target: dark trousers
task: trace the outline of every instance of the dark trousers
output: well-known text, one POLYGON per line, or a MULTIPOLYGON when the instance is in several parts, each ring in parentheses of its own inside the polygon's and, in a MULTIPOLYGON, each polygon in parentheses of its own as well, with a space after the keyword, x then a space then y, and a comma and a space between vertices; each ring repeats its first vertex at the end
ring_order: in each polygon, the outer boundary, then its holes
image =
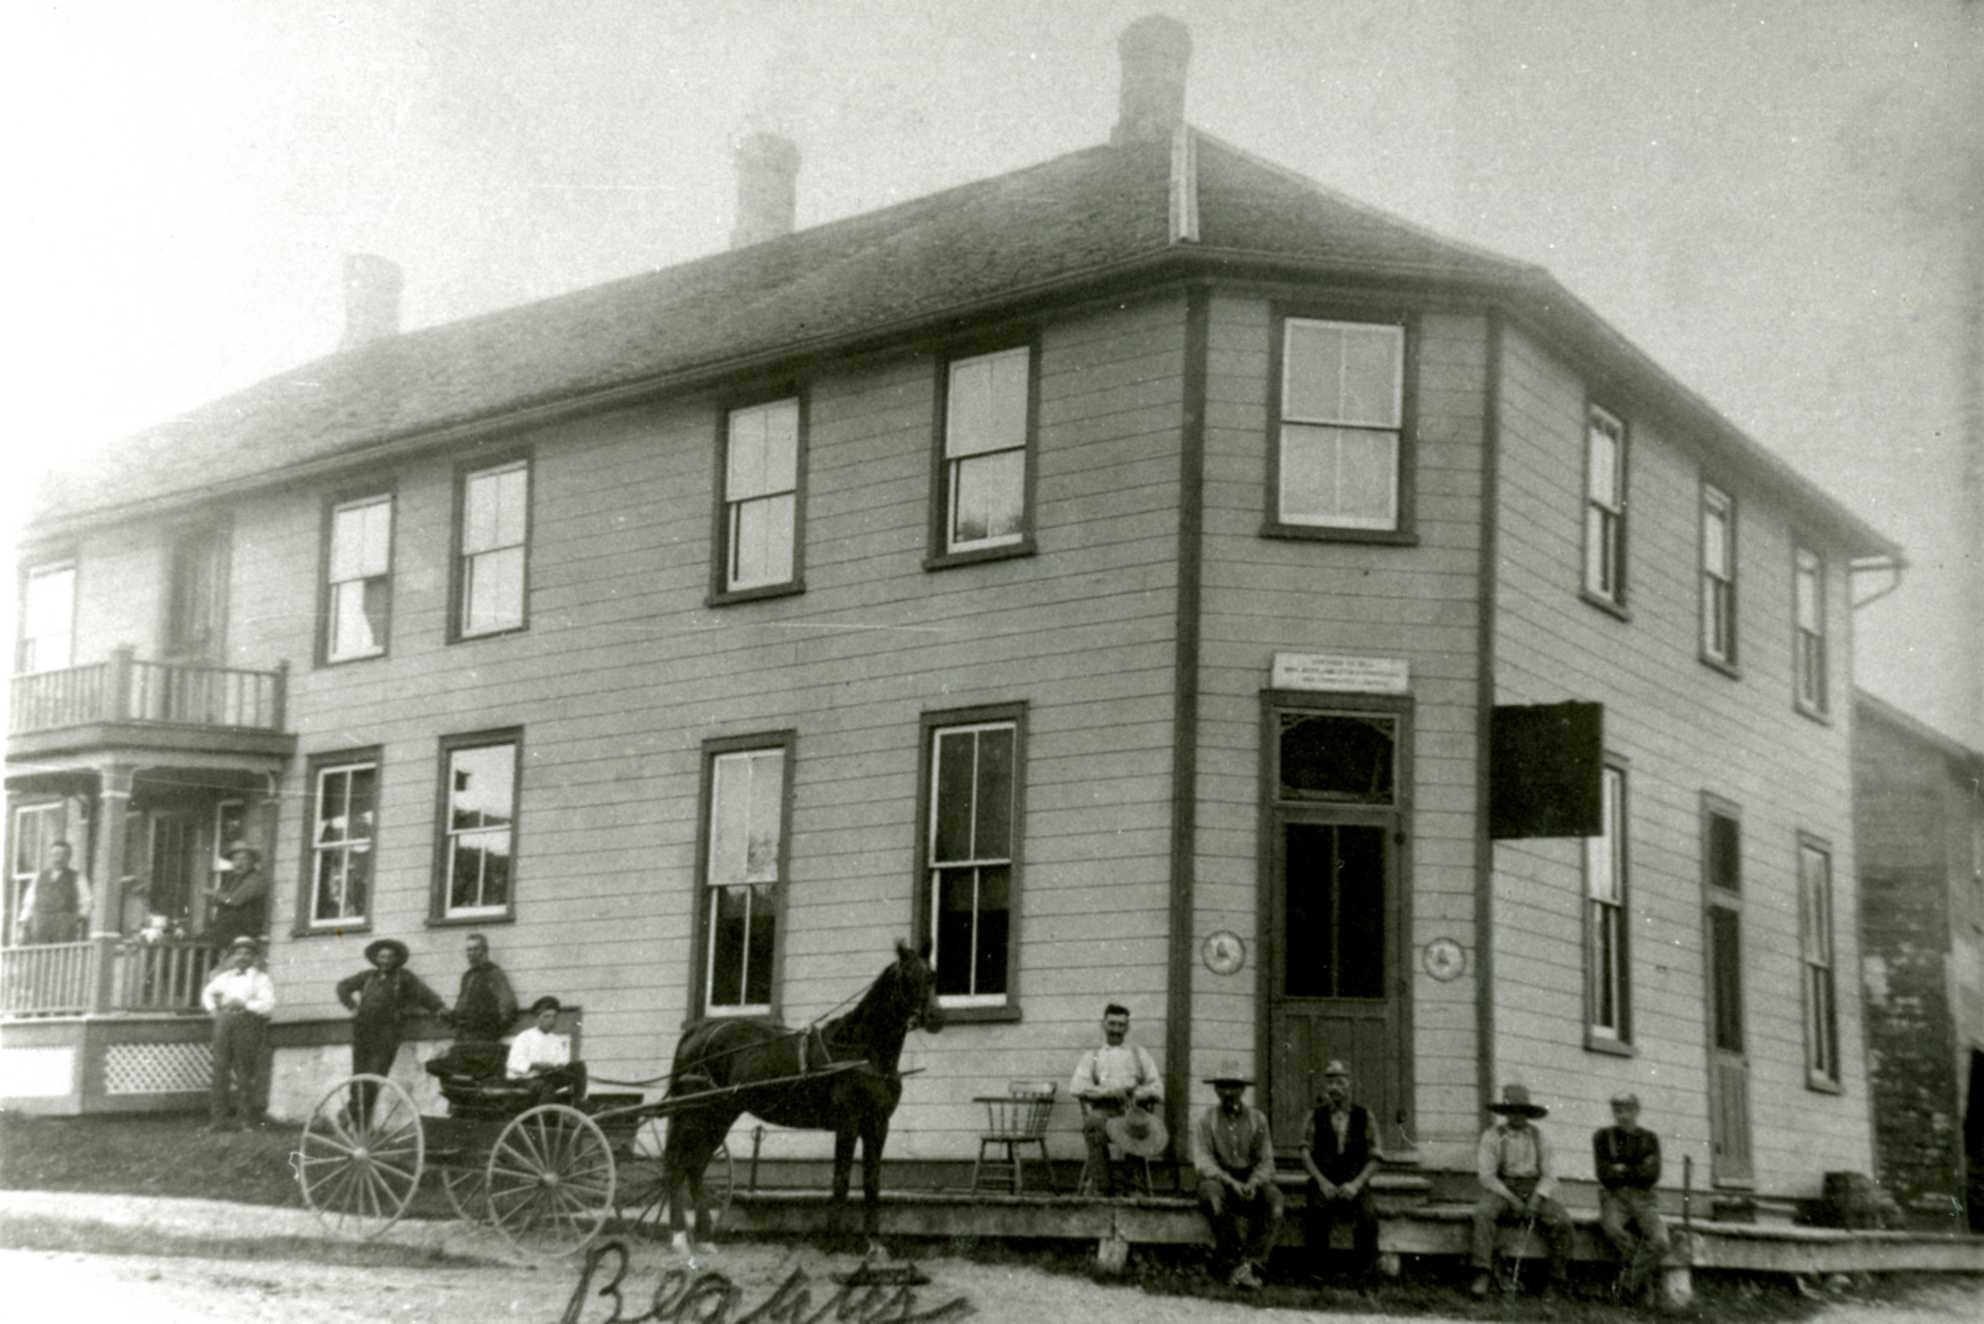
POLYGON ((1116 1174, 1109 1155, 1109 1143, 1104 1124, 1109 1118, 1123 1116, 1123 1105, 1119 1100, 1084 1100, 1082 1110, 1082 1130, 1087 1152, 1087 1180, 1093 1189, 1105 1197, 1113 1197, 1116 1193, 1116 1174))
POLYGON ((568 1101, 575 1104, 585 1099, 587 1086, 587 1071, 583 1061, 574 1061, 565 1066, 550 1068, 533 1073, 525 1079, 535 1084, 537 1089, 537 1102, 541 1104, 556 1101, 568 1101))
POLYGON ((266 1109, 266 1079, 263 1064, 268 1018, 235 1008, 217 1014, 211 1045, 210 1120, 218 1125, 233 1121, 237 1106, 243 1120, 252 1126, 260 1121, 266 1109))
MULTIPOLYGON (((373 1026, 355 1023, 353 1027, 352 1058, 352 1074, 367 1074, 389 1077, 400 1043, 399 1025, 373 1026)), ((358 1118, 369 1122, 377 1089, 368 1083, 353 1087, 353 1104, 358 1118)))
POLYGON ((1331 1231, 1338 1223, 1349 1222, 1353 1230, 1353 1267, 1356 1272, 1368 1274, 1375 1269, 1378 1253, 1379 1220, 1374 1196, 1368 1185, 1361 1188, 1355 1196, 1326 1199, 1313 1178, 1307 1185, 1307 1206, 1305 1212, 1305 1241, 1313 1264, 1319 1267, 1330 1246, 1331 1231))
POLYGON ((1628 1293, 1636 1293, 1644 1289, 1665 1258, 1668 1248, 1668 1238, 1653 1191, 1627 1187, 1600 1189, 1600 1226, 1604 1234, 1617 1250, 1625 1266, 1623 1286, 1628 1293))
POLYGON ((240 906, 217 905, 210 916, 205 938, 212 945, 223 948, 240 935, 259 939, 264 935, 266 928, 265 902, 253 901, 240 906))
MULTIPOLYGON (((1472 1218, 1471 1262, 1478 1271, 1488 1272, 1493 1264, 1495 1229, 1498 1221, 1526 1222, 1529 1216, 1501 1197, 1491 1192, 1484 1192, 1474 1207, 1472 1218)), ((1566 1280, 1572 1251, 1573 1225, 1567 1210, 1554 1199, 1545 1197, 1539 1204, 1535 1221, 1547 1236, 1550 1273, 1553 1282, 1566 1280)), ((1527 1199, 1535 1187, 1534 1179, 1505 1179, 1505 1185, 1518 1196, 1527 1199)))
MULTIPOLYGON (((1229 1187, 1213 1178, 1202 1178, 1198 1193, 1199 1205, 1210 1223, 1214 1241, 1216 1263, 1223 1267, 1243 1259, 1254 1264, 1264 1264, 1273 1245, 1283 1216, 1284 1200, 1277 1186, 1270 1180, 1257 1189, 1250 1198, 1244 1199, 1229 1187)), ((1228 1175, 1245 1182, 1249 1174, 1244 1171, 1232 1171, 1228 1175)))

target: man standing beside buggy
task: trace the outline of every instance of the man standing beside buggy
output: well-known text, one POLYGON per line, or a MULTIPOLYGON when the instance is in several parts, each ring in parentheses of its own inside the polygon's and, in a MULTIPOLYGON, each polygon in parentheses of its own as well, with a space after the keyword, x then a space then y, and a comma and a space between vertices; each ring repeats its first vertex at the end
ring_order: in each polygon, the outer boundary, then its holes
MULTIPOLYGON (((352 1073, 389 1076, 401 1041, 404 1019, 418 1013, 441 1014, 445 1009, 441 999, 405 965, 409 954, 406 946, 394 938, 380 938, 369 943, 363 951, 372 968, 340 980, 334 989, 341 1004, 352 1013, 352 1073)), ((361 1118, 370 1118, 373 1089, 360 1085, 356 1102, 361 1118)))

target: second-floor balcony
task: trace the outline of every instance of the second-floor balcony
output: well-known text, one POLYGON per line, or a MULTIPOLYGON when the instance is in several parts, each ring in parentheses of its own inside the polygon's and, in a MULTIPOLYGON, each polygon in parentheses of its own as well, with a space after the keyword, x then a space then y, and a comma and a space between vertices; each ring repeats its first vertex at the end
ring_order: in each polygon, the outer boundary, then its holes
POLYGON ((7 748, 10 759, 74 748, 113 746, 122 743, 186 743, 281 753, 292 741, 284 732, 287 666, 258 670, 137 659, 130 648, 117 648, 106 661, 14 676, 11 681, 7 748))

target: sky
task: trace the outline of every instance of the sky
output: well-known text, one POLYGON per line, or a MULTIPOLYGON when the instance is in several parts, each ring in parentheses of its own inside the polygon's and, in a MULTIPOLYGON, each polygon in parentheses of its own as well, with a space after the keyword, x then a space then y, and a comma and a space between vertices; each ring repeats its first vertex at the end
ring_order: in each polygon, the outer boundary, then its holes
MULTIPOLYGON (((1909 550, 1902 589, 1855 615, 1860 682, 1975 747, 1984 747, 1984 622, 1966 608, 1963 568, 1984 552, 1976 490, 1962 487, 1964 373, 1983 374, 1984 341, 1964 333, 1984 241, 1984 0, 812 0, 170 0, 21 0, 0 17, 12 171, 13 431, 6 472, 16 480, 334 348, 342 325, 340 262, 348 251, 380 252, 405 268, 404 325, 427 326, 697 257, 725 247, 734 206, 733 146, 749 131, 771 128, 800 145, 799 225, 813 225, 1032 163, 1106 139, 1116 114, 1118 33, 1146 11, 1181 17, 1194 37, 1187 117, 1231 142, 1438 231, 1541 265, 1722 412, 1909 550)), ((0 517, 18 523, 28 483, 7 482, 0 517)))

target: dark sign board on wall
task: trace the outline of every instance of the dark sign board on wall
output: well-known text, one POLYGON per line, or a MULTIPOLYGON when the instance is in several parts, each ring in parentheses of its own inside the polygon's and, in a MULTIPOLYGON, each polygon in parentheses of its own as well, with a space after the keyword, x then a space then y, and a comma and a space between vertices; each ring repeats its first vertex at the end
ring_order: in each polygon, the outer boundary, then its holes
POLYGON ((1560 704, 1496 706, 1492 715, 1490 774, 1490 836, 1497 839, 1594 836, 1602 831, 1603 704, 1568 701, 1560 704))

